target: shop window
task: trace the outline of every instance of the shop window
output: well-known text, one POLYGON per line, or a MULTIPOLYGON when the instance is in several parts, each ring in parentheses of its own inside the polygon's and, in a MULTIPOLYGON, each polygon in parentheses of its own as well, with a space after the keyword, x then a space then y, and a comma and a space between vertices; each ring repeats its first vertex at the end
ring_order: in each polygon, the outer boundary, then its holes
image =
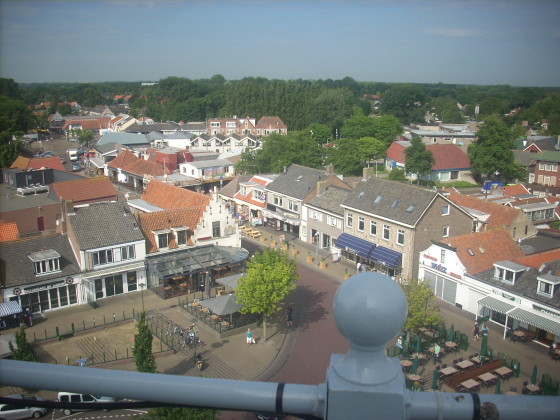
POLYGON ((127 287, 129 292, 137 290, 138 286, 137 280, 137 276, 135 271, 133 271, 127 273, 127 287))
POLYGON ((212 222, 212 237, 220 237, 221 235, 220 221, 216 221, 212 222))
POLYGON ((96 300, 99 299, 104 298, 104 294, 103 283, 102 279, 95 279, 94 283, 95 289, 95 294, 96 300))
POLYGON ((122 275, 114 275, 116 276, 105 277, 105 289, 107 297, 115 295, 122 294, 123 292, 123 286, 122 275))

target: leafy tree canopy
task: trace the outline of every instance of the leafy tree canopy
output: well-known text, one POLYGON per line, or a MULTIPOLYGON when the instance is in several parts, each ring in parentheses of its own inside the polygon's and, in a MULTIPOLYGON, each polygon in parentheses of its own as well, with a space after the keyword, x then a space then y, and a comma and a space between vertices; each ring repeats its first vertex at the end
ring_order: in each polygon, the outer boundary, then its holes
POLYGON ((32 349, 31 345, 27 342, 25 330, 25 327, 21 326, 15 333, 15 346, 10 340, 9 345, 10 350, 12 353, 12 357, 14 360, 25 361, 39 361, 32 349))
POLYGON ((389 89, 383 94, 382 111, 385 114, 391 114, 398 118, 404 124, 409 124, 415 122, 419 122, 423 121, 427 106, 426 106, 428 98, 424 90, 418 86, 410 84, 401 84, 389 89))
POLYGON ((344 121, 341 130, 341 136, 347 138, 352 139, 356 139, 362 137, 372 137, 374 133, 374 119, 370 117, 364 115, 362 109, 358 107, 354 107, 354 112, 352 116, 344 121))
POLYGON ((431 172, 433 166, 435 161, 432 152, 426 149, 426 147, 420 137, 414 136, 411 141, 411 145, 405 149, 405 168, 407 173, 416 174, 419 181, 422 176, 431 172))
POLYGON ((369 166, 369 162, 376 159, 380 158, 384 156, 386 151, 386 144, 380 140, 372 137, 364 137, 354 140, 358 147, 359 156, 363 163, 369 166))
POLYGON ((361 155, 357 153, 358 141, 346 138, 341 138, 333 142, 332 147, 327 148, 327 153, 326 160, 328 164, 332 164, 336 173, 346 176, 358 176, 362 175, 363 166, 363 159, 361 155))
POLYGON ((389 173, 387 177, 388 180, 390 180, 402 182, 407 182, 406 174, 404 169, 394 167, 389 173))
POLYGON ((397 136, 403 133, 403 127, 401 123, 395 116, 391 115, 384 115, 373 118, 373 137, 378 139, 384 142, 387 147, 394 141, 397 136))
POLYGON ((407 301, 408 309, 407 319, 404 328, 409 331, 414 331, 421 327, 432 327, 438 325, 441 320, 439 309, 435 304, 434 300, 435 298, 431 287, 426 283, 414 279, 400 284, 407 301))
POLYGON ((153 337, 146 323, 146 313, 144 310, 140 315, 136 325, 137 331, 134 338, 135 339, 133 353, 136 365, 137 372, 156 373, 157 367, 156 361, 152 353, 152 347, 153 337))

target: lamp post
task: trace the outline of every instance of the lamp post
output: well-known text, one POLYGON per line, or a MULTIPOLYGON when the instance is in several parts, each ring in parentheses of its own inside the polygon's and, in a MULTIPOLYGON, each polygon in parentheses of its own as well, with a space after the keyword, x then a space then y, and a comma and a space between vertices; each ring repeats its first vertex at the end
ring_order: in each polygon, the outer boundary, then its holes
POLYGON ((139 285, 141 289, 142 306, 142 312, 144 312, 144 303, 143 292, 145 285, 144 283, 139 283, 139 285))
POLYGON ((315 261, 316 259, 316 265, 319 265, 318 253, 319 247, 319 234, 318 232, 313 236, 315 236, 316 242, 316 256, 315 261))

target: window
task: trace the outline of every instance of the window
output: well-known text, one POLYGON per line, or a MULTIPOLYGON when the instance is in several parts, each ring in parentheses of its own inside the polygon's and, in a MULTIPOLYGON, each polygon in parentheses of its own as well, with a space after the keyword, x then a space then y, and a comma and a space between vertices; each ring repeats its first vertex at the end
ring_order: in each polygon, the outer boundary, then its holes
POLYGON ((158 241, 158 248, 160 249, 169 247, 168 246, 168 234, 166 233, 162 233, 157 235, 158 241))
POLYGON ((137 276, 135 271, 130 271, 132 272, 127 272, 127 280, 128 290, 129 292, 134 291, 136 291, 138 286, 137 280, 137 276))
POLYGON ((220 221, 216 221, 212 222, 212 237, 220 237, 221 235, 220 221))
POLYGON ((441 249, 440 259, 440 263, 445 265, 446 255, 445 249, 441 249))
POLYGON ((445 237, 448 237, 449 235, 449 228, 450 227, 446 226, 444 227, 443 228, 443 235, 441 236, 445 237))
POLYGON ((377 222, 375 221, 370 221, 370 235, 375 236, 377 235, 377 222))
POLYGON ((341 228, 342 222, 341 220, 335 217, 328 215, 327 216, 327 223, 328 225, 337 227, 341 228))
POLYGON ((180 245, 186 245, 187 241, 187 231, 185 230, 179 230, 176 232, 177 236, 177 244, 180 245))
POLYGON ((293 201, 289 201, 288 206, 289 209, 295 212, 297 212, 299 211, 299 207, 298 202, 293 201))
POLYGON ((389 225, 383 225, 383 239, 388 240, 390 240, 390 229, 389 225))
POLYGON ((108 249, 92 252, 92 261, 94 266, 107 264, 124 260, 135 259, 135 249, 133 245, 128 245, 126 246, 108 249))
POLYGON ((346 224, 347 227, 352 227, 353 225, 353 215, 352 213, 348 213, 347 215, 346 224))
POLYGON ((274 203, 276 206, 283 207, 283 202, 282 197, 278 196, 274 196, 274 203))
POLYGON ((506 269, 502 267, 495 266, 495 278, 510 283, 514 283, 514 281, 523 273, 521 272, 517 272, 517 273, 506 269))
POLYGON ((231 127, 235 128, 236 127, 236 123, 234 122, 226 122, 226 127, 230 127, 231 129, 231 127))
POLYGON ((450 213, 450 207, 449 205, 445 205, 443 206, 442 207, 442 213, 440 214, 445 215, 449 215, 450 213))
POLYGON ((45 274, 60 271, 59 260, 59 258, 54 258, 52 259, 44 260, 35 262, 35 273, 38 274, 45 274))
POLYGON ((541 294, 545 294, 549 296, 551 296, 552 295, 553 285, 549 283, 541 281, 539 281, 538 285, 538 293, 541 294))
POLYGON ((220 122, 211 122, 210 126, 213 127, 220 127, 220 122))
POLYGON ((363 232, 365 228, 365 221, 364 217, 361 217, 361 215, 358 219, 358 231, 363 232))
POLYGON ((397 244, 400 245, 404 245, 405 238, 405 234, 404 230, 400 229, 398 229, 397 232, 397 244))

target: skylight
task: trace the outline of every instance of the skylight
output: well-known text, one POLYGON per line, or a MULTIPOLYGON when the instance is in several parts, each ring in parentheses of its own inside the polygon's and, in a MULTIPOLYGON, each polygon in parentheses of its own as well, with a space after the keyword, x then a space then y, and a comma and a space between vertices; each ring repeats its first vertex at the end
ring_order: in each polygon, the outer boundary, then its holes
POLYGON ((401 200, 397 199, 391 204, 391 208, 395 208, 399 205, 400 201, 401 200))
POLYGON ((467 248, 467 253, 468 251, 469 255, 474 256, 474 252, 469 248, 467 248))
POLYGON ((359 193, 358 198, 363 198, 364 194, 365 196, 365 191, 364 193, 363 191, 359 193))
POLYGON ((382 198, 382 195, 379 195, 379 197, 378 195, 374 201, 374 203, 379 204, 382 198))
POLYGON ((409 206, 406 210, 406 212, 410 213, 415 209, 416 205, 413 205, 409 206))

